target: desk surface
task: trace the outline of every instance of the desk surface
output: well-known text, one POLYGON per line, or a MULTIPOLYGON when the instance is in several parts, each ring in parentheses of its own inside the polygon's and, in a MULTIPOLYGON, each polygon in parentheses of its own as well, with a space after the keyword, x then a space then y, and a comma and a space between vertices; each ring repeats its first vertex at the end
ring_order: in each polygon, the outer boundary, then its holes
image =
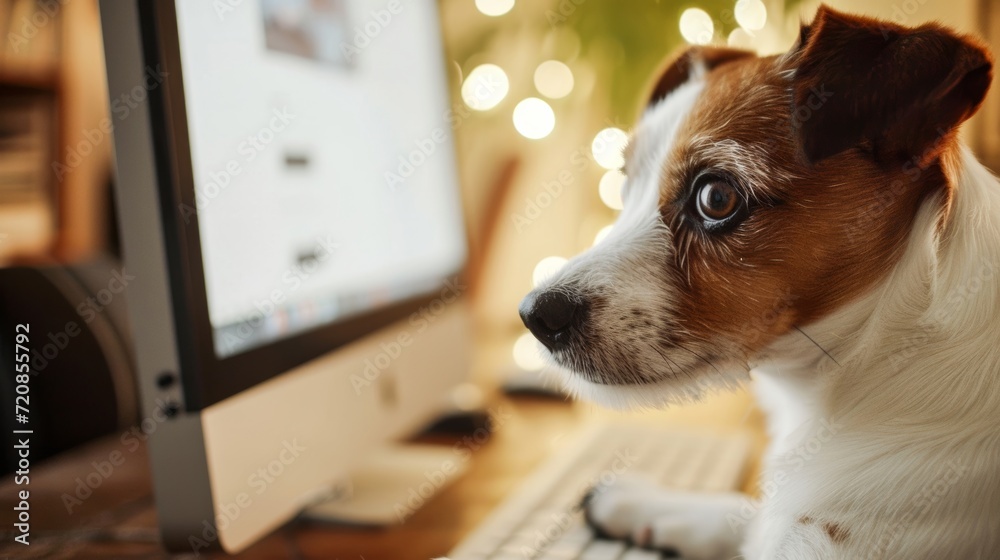
MULTIPOLYGON (((237 557, 248 559, 294 558, 332 560, 426 560, 443 555, 468 533, 541 462, 562 437, 569 435, 592 416, 623 416, 587 405, 526 398, 502 398, 493 405, 503 418, 490 441, 472 453, 466 474, 445 489, 401 526, 384 529, 359 529, 296 521, 261 540, 237 557)), ((115 437, 103 439, 38 466, 31 474, 31 546, 12 543, 11 524, 5 523, 0 555, 6 558, 169 558, 158 544, 145 447, 130 450, 115 437), (81 489, 82 500, 75 496, 82 477, 93 474, 115 449, 125 457, 89 495, 81 489)), ((763 445, 762 423, 747 394, 719 395, 702 404, 640 415, 641 421, 672 427, 698 426, 723 432, 748 431, 763 445)), ((0 487, 0 502, 5 512, 12 512, 15 503, 13 482, 6 479, 0 487)), ((223 558, 227 556, 200 554, 200 558, 223 558)))

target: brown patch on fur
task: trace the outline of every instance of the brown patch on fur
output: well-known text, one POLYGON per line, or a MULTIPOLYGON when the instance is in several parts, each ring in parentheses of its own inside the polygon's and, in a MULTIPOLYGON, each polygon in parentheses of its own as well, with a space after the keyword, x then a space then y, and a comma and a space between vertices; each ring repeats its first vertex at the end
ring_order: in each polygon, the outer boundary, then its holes
POLYGON ((680 289, 678 316, 684 318, 686 330, 704 340, 726 332, 746 354, 754 353, 797 324, 809 324, 856 297, 880 279, 897 260, 918 209, 924 198, 944 185, 944 177, 936 165, 919 172, 913 185, 901 166, 882 168, 858 148, 838 155, 814 167, 798 158, 789 87, 779 73, 782 68, 777 58, 742 61, 725 66, 708 77, 704 93, 683 128, 669 157, 661 194, 662 216, 673 232, 680 289), (706 232, 690 219, 687 186, 705 169, 719 170, 741 183, 754 205, 748 218, 732 231, 716 234, 706 232), (885 185, 895 184, 904 186, 886 198, 885 185))
POLYGON ((708 72, 729 62, 755 56, 753 52, 749 51, 723 47, 703 46, 694 46, 687 48, 677 56, 670 58, 670 62, 659 72, 654 75, 659 77, 646 89, 651 93, 645 96, 643 109, 651 104, 661 100, 691 78, 695 65, 699 65, 708 72))
POLYGON ((992 78, 992 59, 987 49, 977 39, 958 35, 935 23, 909 28, 887 22, 841 13, 823 6, 809 27, 796 62, 795 87, 795 107, 804 106, 817 87, 837 92, 822 109, 801 124, 802 149, 810 161, 818 161, 866 141, 871 142, 877 158, 887 158, 901 153, 910 156, 921 153, 939 137, 975 113, 984 99, 992 78))
MULTIPOLYGON (((667 58, 665 63, 659 71, 653 74, 654 78, 645 88, 648 93, 641 98, 642 103, 638 108, 636 121, 641 120, 642 113, 651 105, 657 103, 692 78, 696 64, 706 71, 710 71, 729 62, 745 58, 755 57, 754 52, 724 47, 704 46, 691 46, 679 51, 677 55, 667 58)), ((630 160, 634 151, 634 144, 630 141, 624 148, 624 157, 626 161, 630 160)))
POLYGON ((849 536, 849 532, 838 524, 827 522, 822 525, 823 529, 832 541, 837 544, 843 543, 849 536))
MULTIPOLYGON (((840 525, 832 522, 824 522, 821 526, 824 531, 834 543, 839 544, 843 543, 849 536, 849 532, 840 525)), ((812 525, 815 521, 814 519, 808 516, 802 516, 797 519, 797 523, 803 525, 812 525)))
MULTIPOLYGON (((856 105, 847 68, 830 68, 810 62, 858 34, 868 37, 875 29, 881 38, 882 23, 856 18, 843 20, 834 12, 822 8, 801 52, 780 57, 732 59, 709 73, 701 96, 681 128, 664 164, 660 203, 662 218, 672 231, 676 258, 669 268, 680 291, 676 312, 682 331, 699 340, 717 340, 720 334, 737 345, 736 351, 747 358, 795 326, 812 323, 873 287, 898 262, 920 206, 931 196, 947 205, 950 190, 941 155, 956 152, 956 128, 981 103, 983 69, 974 54, 968 55, 971 80, 955 79, 957 93, 943 92, 948 105, 943 111, 937 136, 917 144, 894 137, 877 137, 865 128, 860 135, 841 134, 836 147, 807 148, 814 134, 841 133, 837 119, 865 117, 843 114, 843 107, 856 105), (728 232, 708 232, 693 218, 689 202, 694 178, 707 170, 730 177, 750 202, 750 216, 728 232), (809 80, 797 83, 796 69, 810 67, 809 80), (827 78, 838 85, 838 90, 823 90, 827 78)), ((937 113, 932 99, 916 99, 920 110, 898 109, 916 120, 937 113)), ((892 29, 906 49, 918 45, 907 57, 917 66, 927 64, 918 43, 903 41, 905 28, 892 29)), ((948 34, 938 42, 979 49, 936 27, 919 29, 921 33, 948 34)), ((914 134, 914 129, 885 119, 892 134, 914 134)), ((884 95, 898 103, 910 102, 893 96, 897 84, 886 81, 884 95)), ((911 86, 942 94, 919 80, 911 86)), ((867 97, 883 95, 881 90, 859 92, 867 97)), ((871 107, 889 112, 879 101, 871 107)), ((927 72, 927 81, 939 74, 927 72)))

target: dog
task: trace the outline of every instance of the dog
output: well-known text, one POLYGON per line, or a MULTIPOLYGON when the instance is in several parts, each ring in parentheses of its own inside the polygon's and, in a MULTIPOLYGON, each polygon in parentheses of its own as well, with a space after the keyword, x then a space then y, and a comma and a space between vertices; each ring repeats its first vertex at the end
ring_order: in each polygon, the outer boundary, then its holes
POLYGON ((751 386, 768 419, 769 445, 758 499, 738 493, 696 494, 653 487, 630 479, 602 488, 586 505, 587 517, 602 533, 647 547, 673 550, 687 559, 1000 559, 1000 240, 1000 183, 959 140, 958 127, 979 109, 992 81, 992 56, 980 41, 935 24, 912 27, 845 14, 823 6, 787 54, 765 57, 727 48, 691 47, 665 67, 651 84, 648 102, 625 151, 624 208, 609 235, 524 298, 518 312, 564 374, 567 387, 577 396, 614 407, 680 405, 716 391, 751 386))

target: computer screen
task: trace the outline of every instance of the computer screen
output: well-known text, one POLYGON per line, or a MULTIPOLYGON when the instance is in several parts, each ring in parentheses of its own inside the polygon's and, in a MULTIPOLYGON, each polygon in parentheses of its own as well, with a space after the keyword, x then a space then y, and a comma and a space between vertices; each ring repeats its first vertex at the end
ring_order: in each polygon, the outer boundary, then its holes
POLYGON ((440 28, 433 3, 392 1, 383 4, 346 0, 248 1, 233 5, 195 0, 179 0, 176 8, 196 205, 186 212, 197 212, 209 316, 217 358, 231 356, 287 336, 362 313, 430 291, 463 265, 466 249, 449 121, 448 95, 439 37, 427 31, 440 28))

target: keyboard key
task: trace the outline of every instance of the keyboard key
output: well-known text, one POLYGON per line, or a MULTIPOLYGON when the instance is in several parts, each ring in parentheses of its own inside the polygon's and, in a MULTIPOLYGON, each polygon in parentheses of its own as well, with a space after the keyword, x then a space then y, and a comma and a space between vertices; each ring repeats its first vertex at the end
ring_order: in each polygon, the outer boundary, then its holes
POLYGON ((586 526, 579 526, 571 529, 564 533, 545 549, 545 558, 549 559, 570 560, 578 558, 581 553, 586 549, 593 539, 591 531, 586 526))
POLYGON ((579 542, 588 542, 593 539, 593 535, 589 527, 588 528, 580 518, 576 524, 564 532, 558 541, 579 542))
POLYGON ((542 542, 542 547, 537 546, 537 539, 533 537, 516 537, 499 548, 507 552, 516 553, 520 554, 524 557, 529 558, 537 555, 546 543, 542 542))
POLYGON ((491 519, 453 551, 452 560, 645 560, 664 560, 660 552, 629 548, 622 542, 596 540, 577 509, 581 493, 613 465, 615 449, 629 449, 629 457, 637 457, 629 471, 639 474, 653 474, 652 479, 676 488, 727 490, 737 489, 752 448, 746 438, 713 436, 687 432, 669 432, 643 427, 609 426, 579 439, 575 447, 554 455, 499 511, 499 516, 491 519))
POLYGON ((659 552, 635 548, 630 548, 619 560, 661 560, 661 555, 659 552))
POLYGON ((543 558, 547 560, 574 560, 580 557, 589 544, 589 541, 584 542, 578 541, 564 541, 562 542, 556 542, 545 550, 543 558))
POLYGON ((585 550, 578 560, 618 560, 625 551, 627 545, 622 541, 600 540, 594 540, 585 550))
POLYGON ((513 552, 500 551, 494 555, 489 557, 489 560, 527 560, 527 557, 519 553, 513 552))

